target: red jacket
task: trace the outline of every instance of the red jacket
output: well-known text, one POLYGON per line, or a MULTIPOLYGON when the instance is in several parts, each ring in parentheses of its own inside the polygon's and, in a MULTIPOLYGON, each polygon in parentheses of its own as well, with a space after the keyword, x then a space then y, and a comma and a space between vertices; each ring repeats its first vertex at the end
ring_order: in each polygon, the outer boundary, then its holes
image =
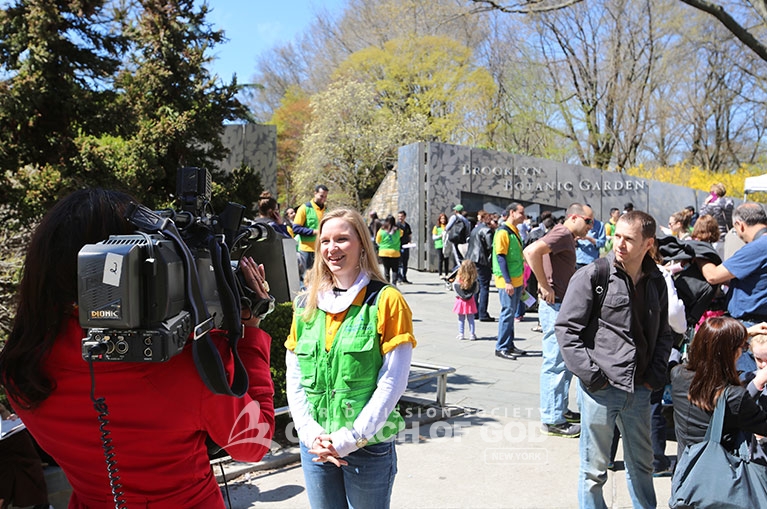
MULTIPOLYGON (((195 367, 189 346, 165 363, 94 362, 96 398, 104 397, 109 411, 107 428, 110 432, 124 499, 129 508, 224 508, 224 503, 209 462, 205 441, 208 435, 234 458, 243 461, 259 461, 269 449, 274 427, 273 385, 270 374, 270 337, 260 329, 247 327, 237 349, 249 374, 249 391, 241 398, 213 394, 203 383, 195 367)), ((90 398, 91 382, 88 364, 81 356, 81 339, 85 336, 76 318, 71 317, 42 366, 55 381, 55 390, 37 409, 25 410, 18 404, 13 406, 40 445, 60 464, 73 488, 69 508, 114 508, 114 503, 109 484, 97 413, 90 398)), ((224 348, 219 348, 230 375, 233 361, 224 348)), ((214 338, 225 346, 223 338, 214 331, 214 338)))

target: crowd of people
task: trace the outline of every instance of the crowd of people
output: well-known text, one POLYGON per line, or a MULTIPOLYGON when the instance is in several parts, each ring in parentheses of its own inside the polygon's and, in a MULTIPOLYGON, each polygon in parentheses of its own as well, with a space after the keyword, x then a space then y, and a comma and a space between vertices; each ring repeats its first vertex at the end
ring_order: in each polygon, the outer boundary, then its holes
MULTIPOLYGON (((671 387, 678 454, 703 439, 718 398, 726 397, 725 445, 753 436, 758 451, 767 426, 767 215, 761 205, 746 202, 735 208, 721 184, 715 184, 700 212, 689 207, 672 214, 660 229, 652 216, 628 203, 601 222, 587 203, 572 203, 559 218, 545 211, 533 222, 522 203, 512 201, 499 213, 477 210, 474 225, 462 203, 439 215, 431 230, 439 275, 453 292, 459 340, 476 340, 476 321, 498 323, 494 354, 502 363, 531 356, 515 345, 515 326, 529 310, 537 311, 542 341, 540 377, 540 431, 551 436, 580 439, 578 500, 581 508, 604 507, 603 487, 614 459, 617 441, 622 439, 630 496, 635 507, 657 506, 652 477, 673 474, 676 459, 665 456, 664 391, 671 387), (744 246, 725 259, 723 238, 727 232, 736 235, 744 246), (500 313, 497 319, 488 313, 491 283, 499 294, 500 313), (577 411, 568 399, 574 374, 577 387, 577 411)), ((64 470, 73 488, 72 508, 121 504, 160 507, 224 507, 208 462, 209 441, 224 447, 231 457, 253 462, 264 456, 274 429, 273 384, 269 370, 271 338, 259 328, 261 318, 242 308, 243 335, 239 352, 247 367, 249 384, 243 398, 214 395, 198 376, 190 348, 163 364, 85 363, 80 345, 84 333, 77 316, 77 253, 83 245, 136 230, 124 219, 130 196, 96 188, 76 192, 60 201, 40 223, 29 245, 12 334, 0 357, 0 379, 15 410, 35 440, 64 470), (100 413, 101 429, 93 429, 95 381, 110 407, 100 413), (244 411, 253 420, 231 440, 244 411), (145 463, 159 450, 164 451, 162 467, 145 463), (151 430, 138 436, 130 430, 151 430), (171 412, 173 419, 156 419, 171 412)), ((284 238, 295 238, 302 290, 294 301, 293 321, 286 341, 287 397, 300 444, 302 470, 311 507, 388 507, 397 466, 394 438, 405 426, 396 406, 407 385, 415 339, 411 311, 397 285, 410 283, 407 276, 413 232, 404 209, 381 219, 372 211, 367 222, 359 212, 346 208, 327 209, 328 187, 317 185, 312 199, 281 214, 276 198, 264 192, 257 203, 258 216, 284 238)), ((243 258, 238 265, 249 291, 268 299, 267 273, 251 259, 243 258)), ((211 333, 228 372, 234 360, 226 356, 224 330, 211 333)))

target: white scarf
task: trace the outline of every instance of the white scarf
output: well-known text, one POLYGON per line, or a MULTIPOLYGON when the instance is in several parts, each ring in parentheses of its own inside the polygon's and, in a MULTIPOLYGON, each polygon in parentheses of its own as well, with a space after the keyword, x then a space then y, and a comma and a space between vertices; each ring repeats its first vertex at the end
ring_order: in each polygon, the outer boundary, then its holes
POLYGON ((337 289, 320 292, 318 294, 318 308, 327 313, 336 314, 344 311, 349 308, 361 290, 365 288, 370 281, 368 274, 362 270, 353 284, 345 291, 340 291, 337 289))

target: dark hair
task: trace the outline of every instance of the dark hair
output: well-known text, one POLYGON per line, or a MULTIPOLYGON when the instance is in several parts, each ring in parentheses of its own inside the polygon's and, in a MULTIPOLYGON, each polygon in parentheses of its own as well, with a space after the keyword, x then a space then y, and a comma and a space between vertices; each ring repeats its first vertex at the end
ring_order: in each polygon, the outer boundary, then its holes
POLYGON ((329 191, 328 187, 322 184, 318 184, 314 189, 315 193, 320 191, 324 191, 328 192, 329 191))
POLYGON ((692 231, 691 236, 694 240, 704 241, 705 242, 714 243, 718 241, 720 237, 719 223, 711 214, 703 214, 697 219, 692 231))
POLYGON ((631 202, 626 202, 624 205, 624 210, 628 212, 634 210, 634 204, 631 202))
POLYGON ((407 215, 407 213, 403 210, 401 210, 397 213, 400 214, 401 214, 406 217, 407 215))
POLYGON ((609 212, 610 214, 611 216, 613 212, 620 212, 620 209, 614 207, 612 208, 611 208, 609 212))
POLYGON ((733 221, 738 220, 743 222, 748 226, 753 226, 758 224, 767 225, 767 216, 763 207, 763 206, 757 203, 747 202, 738 206, 733 213, 733 221))
POLYGON ((688 230, 691 218, 691 214, 687 211, 683 210, 684 211, 679 211, 672 214, 670 216, 675 222, 679 222, 682 226, 682 230, 688 230))
POLYGON ((693 404, 710 413, 714 410, 717 398, 728 385, 741 385, 737 372, 735 355, 745 344, 747 337, 747 332, 745 326, 737 320, 729 317, 720 316, 707 319, 696 332, 690 350, 689 360, 686 370, 695 371, 688 394, 688 398, 693 404))
POLYGON ((632 210, 622 215, 618 220, 619 221, 631 224, 639 223, 643 239, 655 238, 657 225, 654 218, 649 214, 645 212, 636 210, 632 210))
POLYGON ((583 215, 587 206, 583 204, 575 202, 575 203, 570 204, 566 211, 566 216, 568 217, 574 215, 583 215))
POLYGON ((504 212, 507 216, 509 215, 511 211, 516 211, 521 204, 518 202, 511 202, 506 208, 504 212))
POLYGON ((388 231, 396 227, 396 221, 394 217, 390 214, 383 220, 383 224, 387 227, 385 229, 388 231))
POLYGON ((11 333, 4 349, 0 354, 0 380, 9 394, 26 408, 34 408, 46 399, 55 388, 55 381, 42 371, 41 363, 52 346, 66 319, 73 312, 77 297, 77 254, 83 246, 105 240, 111 235, 126 234, 136 230, 125 218, 127 207, 133 199, 125 193, 100 189, 85 189, 76 191, 62 199, 46 214, 32 236, 26 254, 22 279, 19 287, 17 307, 11 333))
POLYGON ((269 191, 263 191, 259 197, 258 206, 258 211, 260 216, 265 217, 270 217, 270 211, 277 210, 278 206, 277 200, 273 197, 269 191))

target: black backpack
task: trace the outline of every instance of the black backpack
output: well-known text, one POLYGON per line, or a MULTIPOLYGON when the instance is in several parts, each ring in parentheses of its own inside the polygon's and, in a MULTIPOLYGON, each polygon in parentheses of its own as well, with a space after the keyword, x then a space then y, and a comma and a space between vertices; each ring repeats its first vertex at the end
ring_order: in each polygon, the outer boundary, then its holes
POLYGON ((469 235, 469 229, 467 225, 465 220, 458 218, 453 224, 448 232, 448 239, 451 243, 456 244, 462 244, 466 243, 469 235))

